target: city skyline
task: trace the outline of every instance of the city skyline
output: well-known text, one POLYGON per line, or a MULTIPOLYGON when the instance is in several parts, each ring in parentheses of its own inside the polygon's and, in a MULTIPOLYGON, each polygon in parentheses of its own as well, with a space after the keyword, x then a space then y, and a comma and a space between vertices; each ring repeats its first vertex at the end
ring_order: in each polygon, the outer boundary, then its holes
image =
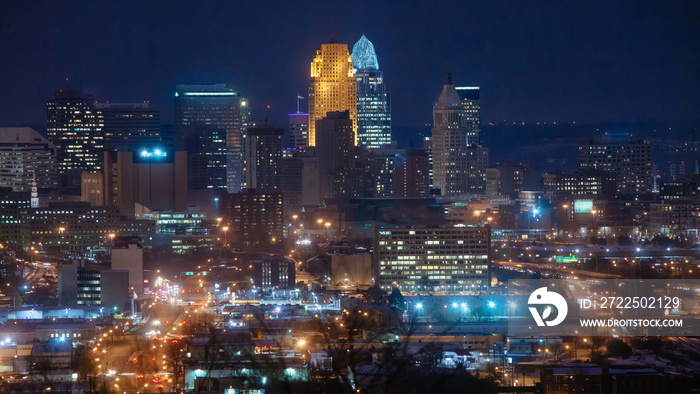
POLYGON ((318 20, 284 3, 266 7, 211 2, 199 7, 168 7, 156 2, 134 8, 135 3, 60 5, 49 3, 31 9, 20 3, 4 5, 1 42, 6 52, 16 54, 0 67, 3 86, 19 94, 0 97, 0 122, 14 126, 43 124, 42 104, 58 90, 68 88, 92 90, 99 101, 124 102, 148 101, 162 112, 161 122, 171 123, 176 84, 227 83, 251 100, 253 119, 285 124, 285 115, 294 111, 296 91, 306 97, 309 64, 317 47, 333 38, 350 46, 365 34, 380 52, 388 86, 392 89, 392 117, 396 127, 419 127, 431 122, 430 105, 440 93, 434 87, 443 82, 446 71, 456 74, 455 84, 482 86, 483 124, 498 122, 585 122, 694 119, 700 99, 696 93, 700 80, 697 71, 700 28, 692 23, 699 7, 693 3, 664 8, 652 4, 580 6, 564 5, 531 6, 503 3, 486 5, 449 3, 395 7, 385 2, 375 5, 372 13, 362 12, 362 7, 322 5, 316 8, 318 20), (234 14, 226 23, 210 19, 215 13, 234 14), (263 35, 260 30, 245 31, 247 26, 260 26, 270 29, 263 35), (278 55, 284 62, 271 61, 278 55))

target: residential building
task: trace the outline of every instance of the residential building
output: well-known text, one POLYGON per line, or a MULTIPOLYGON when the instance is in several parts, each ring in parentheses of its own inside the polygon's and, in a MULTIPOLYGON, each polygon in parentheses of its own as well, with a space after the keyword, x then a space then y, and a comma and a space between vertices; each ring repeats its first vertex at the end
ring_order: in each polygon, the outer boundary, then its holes
POLYGON ((230 239, 245 245, 262 245, 273 244, 282 240, 284 223, 283 214, 283 199, 281 193, 259 193, 253 189, 249 189, 242 193, 232 193, 223 196, 222 218, 230 227, 230 231, 234 234, 226 235, 230 239))

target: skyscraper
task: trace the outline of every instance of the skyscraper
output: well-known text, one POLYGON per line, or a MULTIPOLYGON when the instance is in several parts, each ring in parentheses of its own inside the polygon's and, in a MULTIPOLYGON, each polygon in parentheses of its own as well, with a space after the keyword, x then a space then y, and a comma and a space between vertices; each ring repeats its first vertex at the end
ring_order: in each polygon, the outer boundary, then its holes
POLYGON ((319 163, 321 198, 355 197, 361 195, 362 181, 362 170, 357 162, 357 148, 354 144, 353 122, 350 118, 350 110, 340 112, 329 112, 326 117, 316 121, 317 139, 317 155, 319 163))
POLYGON ((473 136, 474 130, 469 127, 470 115, 465 111, 465 107, 456 90, 450 73, 448 79, 436 104, 433 111, 434 117, 432 133, 433 175, 433 186, 441 190, 441 195, 479 194, 484 192, 486 177, 486 167, 488 163, 488 150, 478 145, 478 133, 473 136))
POLYGON ((101 157, 103 149, 103 136, 102 132, 103 122, 96 109, 94 96, 75 90, 57 91, 53 100, 47 100, 47 137, 55 146, 57 150, 57 159, 60 178, 60 187, 64 193, 80 194, 80 176, 83 171, 100 171, 102 162, 101 157))
POLYGON ((311 72, 309 80, 309 137, 308 142, 309 146, 316 146, 316 121, 325 117, 328 112, 341 111, 349 111, 349 118, 352 123, 352 130, 354 134, 354 144, 357 144, 356 132, 357 128, 356 80, 353 74, 353 63, 348 50, 347 44, 339 44, 334 39, 327 44, 322 44, 311 63, 311 72))
POLYGON ((290 147, 295 148, 299 148, 308 146, 309 115, 306 113, 294 113, 289 115, 289 129, 290 133, 289 137, 290 141, 290 147))
POLYGON ((404 161, 396 165, 395 174, 395 197, 427 197, 429 193, 429 172, 430 166, 428 154, 425 150, 419 149, 409 149, 406 152, 404 161))
POLYGON ((358 42, 354 45, 351 57, 355 68, 355 76, 357 83, 357 144, 370 148, 379 148, 391 143, 391 114, 390 93, 385 89, 383 74, 379 69, 377 57, 372 43, 363 35, 358 42))
POLYGON ((36 180, 37 188, 55 190, 58 186, 58 172, 56 166, 56 149, 54 145, 31 128, 0 128, 0 188, 12 188, 14 192, 30 191, 33 180, 36 180))
POLYGON ((103 118, 103 144, 105 150, 122 151, 147 147, 157 147, 171 149, 171 146, 163 146, 160 133, 160 113, 158 109, 150 108, 149 103, 97 103, 96 108, 103 118))
POLYGON ((244 167, 245 175, 245 185, 246 189, 255 189, 259 193, 278 193, 280 190, 280 178, 282 170, 281 165, 283 128, 275 128, 270 122, 261 122, 253 126, 247 128, 244 134, 244 151, 245 163, 244 167))
POLYGON ((477 145, 481 144, 480 139, 481 135, 480 120, 480 88, 477 86, 456 86, 455 88, 462 103, 463 109, 463 115, 465 119, 465 125, 468 130, 468 145, 477 145))
POLYGON ((590 170, 600 170, 614 175, 617 183, 617 192, 621 194, 631 194, 650 193, 652 189, 652 151, 651 138, 630 138, 626 136, 607 136, 599 138, 581 139, 578 153, 579 171, 584 172, 590 170))
POLYGON ((242 132, 248 120, 249 112, 247 100, 225 84, 215 84, 211 85, 178 85, 175 95, 175 148, 186 150, 188 159, 188 180, 190 189, 226 189, 230 192, 237 192, 241 190, 243 182, 242 132))

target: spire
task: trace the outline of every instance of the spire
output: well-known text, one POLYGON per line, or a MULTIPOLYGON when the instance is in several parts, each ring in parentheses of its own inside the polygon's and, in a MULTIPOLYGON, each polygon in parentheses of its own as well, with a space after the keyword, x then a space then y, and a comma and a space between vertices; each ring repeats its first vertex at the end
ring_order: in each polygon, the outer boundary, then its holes
POLYGON ((452 74, 448 72, 446 84, 443 87, 442 91, 437 103, 437 107, 453 107, 461 105, 461 101, 454 85, 452 81, 452 74))
POLYGON ((36 168, 33 168, 33 178, 31 186, 31 208, 38 208, 39 206, 38 191, 36 179, 36 168))
POLYGON ((360 70, 364 69, 379 70, 377 57, 372 43, 363 34, 362 37, 354 44, 351 56, 355 69, 360 70))

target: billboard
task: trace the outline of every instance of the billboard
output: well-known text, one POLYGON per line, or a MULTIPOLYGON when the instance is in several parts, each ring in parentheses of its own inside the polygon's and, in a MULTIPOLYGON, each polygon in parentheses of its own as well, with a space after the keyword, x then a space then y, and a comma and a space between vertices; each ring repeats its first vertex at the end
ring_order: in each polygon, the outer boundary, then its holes
POLYGON ((583 213, 591 213, 593 210, 593 200, 575 200, 574 203, 574 213, 578 213, 576 214, 583 213))

